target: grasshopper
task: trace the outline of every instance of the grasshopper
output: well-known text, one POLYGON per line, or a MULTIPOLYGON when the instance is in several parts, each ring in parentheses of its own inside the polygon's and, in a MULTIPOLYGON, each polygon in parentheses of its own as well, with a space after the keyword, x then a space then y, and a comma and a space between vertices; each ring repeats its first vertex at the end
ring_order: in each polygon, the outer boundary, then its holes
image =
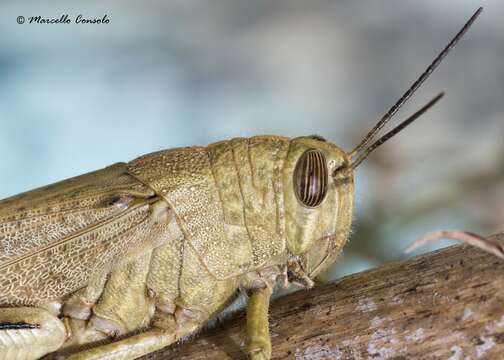
POLYGON ((133 359, 163 348, 200 329, 210 317, 222 310, 240 290, 248 294, 246 337, 246 353, 254 360, 271 358, 272 351, 268 331, 268 307, 273 288, 278 282, 293 283, 306 288, 312 287, 316 276, 332 264, 346 243, 351 226, 354 194, 353 171, 375 149, 431 108, 444 94, 439 94, 414 114, 374 142, 376 135, 429 76, 477 18, 480 7, 420 77, 350 153, 318 136, 288 138, 277 136, 260 136, 227 140, 200 147, 170 149, 145 155, 127 163, 121 163, 0 201, 0 359, 35 359, 51 354, 71 359, 133 359))

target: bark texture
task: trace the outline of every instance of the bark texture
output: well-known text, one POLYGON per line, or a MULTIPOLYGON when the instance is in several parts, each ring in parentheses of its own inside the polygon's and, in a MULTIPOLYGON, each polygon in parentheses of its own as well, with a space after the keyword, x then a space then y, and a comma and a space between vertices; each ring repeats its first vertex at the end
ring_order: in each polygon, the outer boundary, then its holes
MULTIPOLYGON (((455 246, 404 261, 393 263, 374 269, 343 278, 335 282, 319 286, 309 291, 301 291, 272 302, 270 316, 273 359, 464 359, 504 359, 504 262, 489 254, 468 246, 455 246)), ((201 334, 195 338, 145 357, 151 359, 246 359, 241 346, 245 326, 243 314, 201 334)))

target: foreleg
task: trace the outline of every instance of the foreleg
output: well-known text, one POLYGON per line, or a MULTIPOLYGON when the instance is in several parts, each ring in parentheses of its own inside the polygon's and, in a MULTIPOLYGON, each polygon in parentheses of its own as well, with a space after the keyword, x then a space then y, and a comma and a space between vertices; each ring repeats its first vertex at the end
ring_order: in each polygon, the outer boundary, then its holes
POLYGON ((270 287, 266 287, 264 288, 254 289, 249 299, 247 309, 246 340, 246 350, 252 360, 269 360, 271 357, 272 348, 269 333, 268 312, 270 299, 272 291, 270 287))

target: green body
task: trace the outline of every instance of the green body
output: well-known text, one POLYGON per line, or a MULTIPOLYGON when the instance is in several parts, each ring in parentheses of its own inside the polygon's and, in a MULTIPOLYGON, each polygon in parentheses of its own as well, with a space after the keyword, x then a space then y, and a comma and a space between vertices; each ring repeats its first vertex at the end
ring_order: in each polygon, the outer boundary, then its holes
MULTIPOLYGON (((8 348, 0 348, 0 359, 15 354, 21 358, 32 359, 51 351, 76 352, 79 358, 97 358, 112 351, 122 354, 117 358, 134 358, 168 344, 200 327, 234 297, 238 289, 270 289, 278 279, 293 274, 289 280, 310 279, 333 262, 347 239, 352 218, 353 182, 348 156, 333 144, 308 137, 291 139, 271 135, 218 142, 205 147, 193 147, 167 150, 145 155, 126 164, 120 164, 7 199, 0 202, 0 308, 0 324, 15 320, 30 323, 30 317, 23 316, 34 309, 48 322, 45 341, 42 334, 30 345, 20 337, 8 348), (323 202, 317 208, 308 208, 299 203, 293 188, 293 173, 298 159, 310 148, 323 152, 331 175, 337 169, 347 169, 329 177, 329 186, 323 202), (77 352, 82 347, 105 339, 111 344, 98 346, 84 352, 77 352), (140 330, 146 331, 116 343, 115 337, 140 330)), ((0 330, 0 339, 14 336, 11 330, 0 330)))

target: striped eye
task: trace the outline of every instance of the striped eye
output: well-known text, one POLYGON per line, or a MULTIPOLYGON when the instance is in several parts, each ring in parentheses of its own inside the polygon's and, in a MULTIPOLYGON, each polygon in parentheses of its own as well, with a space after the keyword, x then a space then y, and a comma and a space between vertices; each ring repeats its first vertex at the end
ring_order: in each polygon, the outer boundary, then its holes
POLYGON ((313 208, 321 204, 325 197, 327 192, 328 176, 328 171, 324 154, 320 150, 311 149, 303 153, 296 165, 294 173, 294 188, 297 198, 304 206, 313 208))

